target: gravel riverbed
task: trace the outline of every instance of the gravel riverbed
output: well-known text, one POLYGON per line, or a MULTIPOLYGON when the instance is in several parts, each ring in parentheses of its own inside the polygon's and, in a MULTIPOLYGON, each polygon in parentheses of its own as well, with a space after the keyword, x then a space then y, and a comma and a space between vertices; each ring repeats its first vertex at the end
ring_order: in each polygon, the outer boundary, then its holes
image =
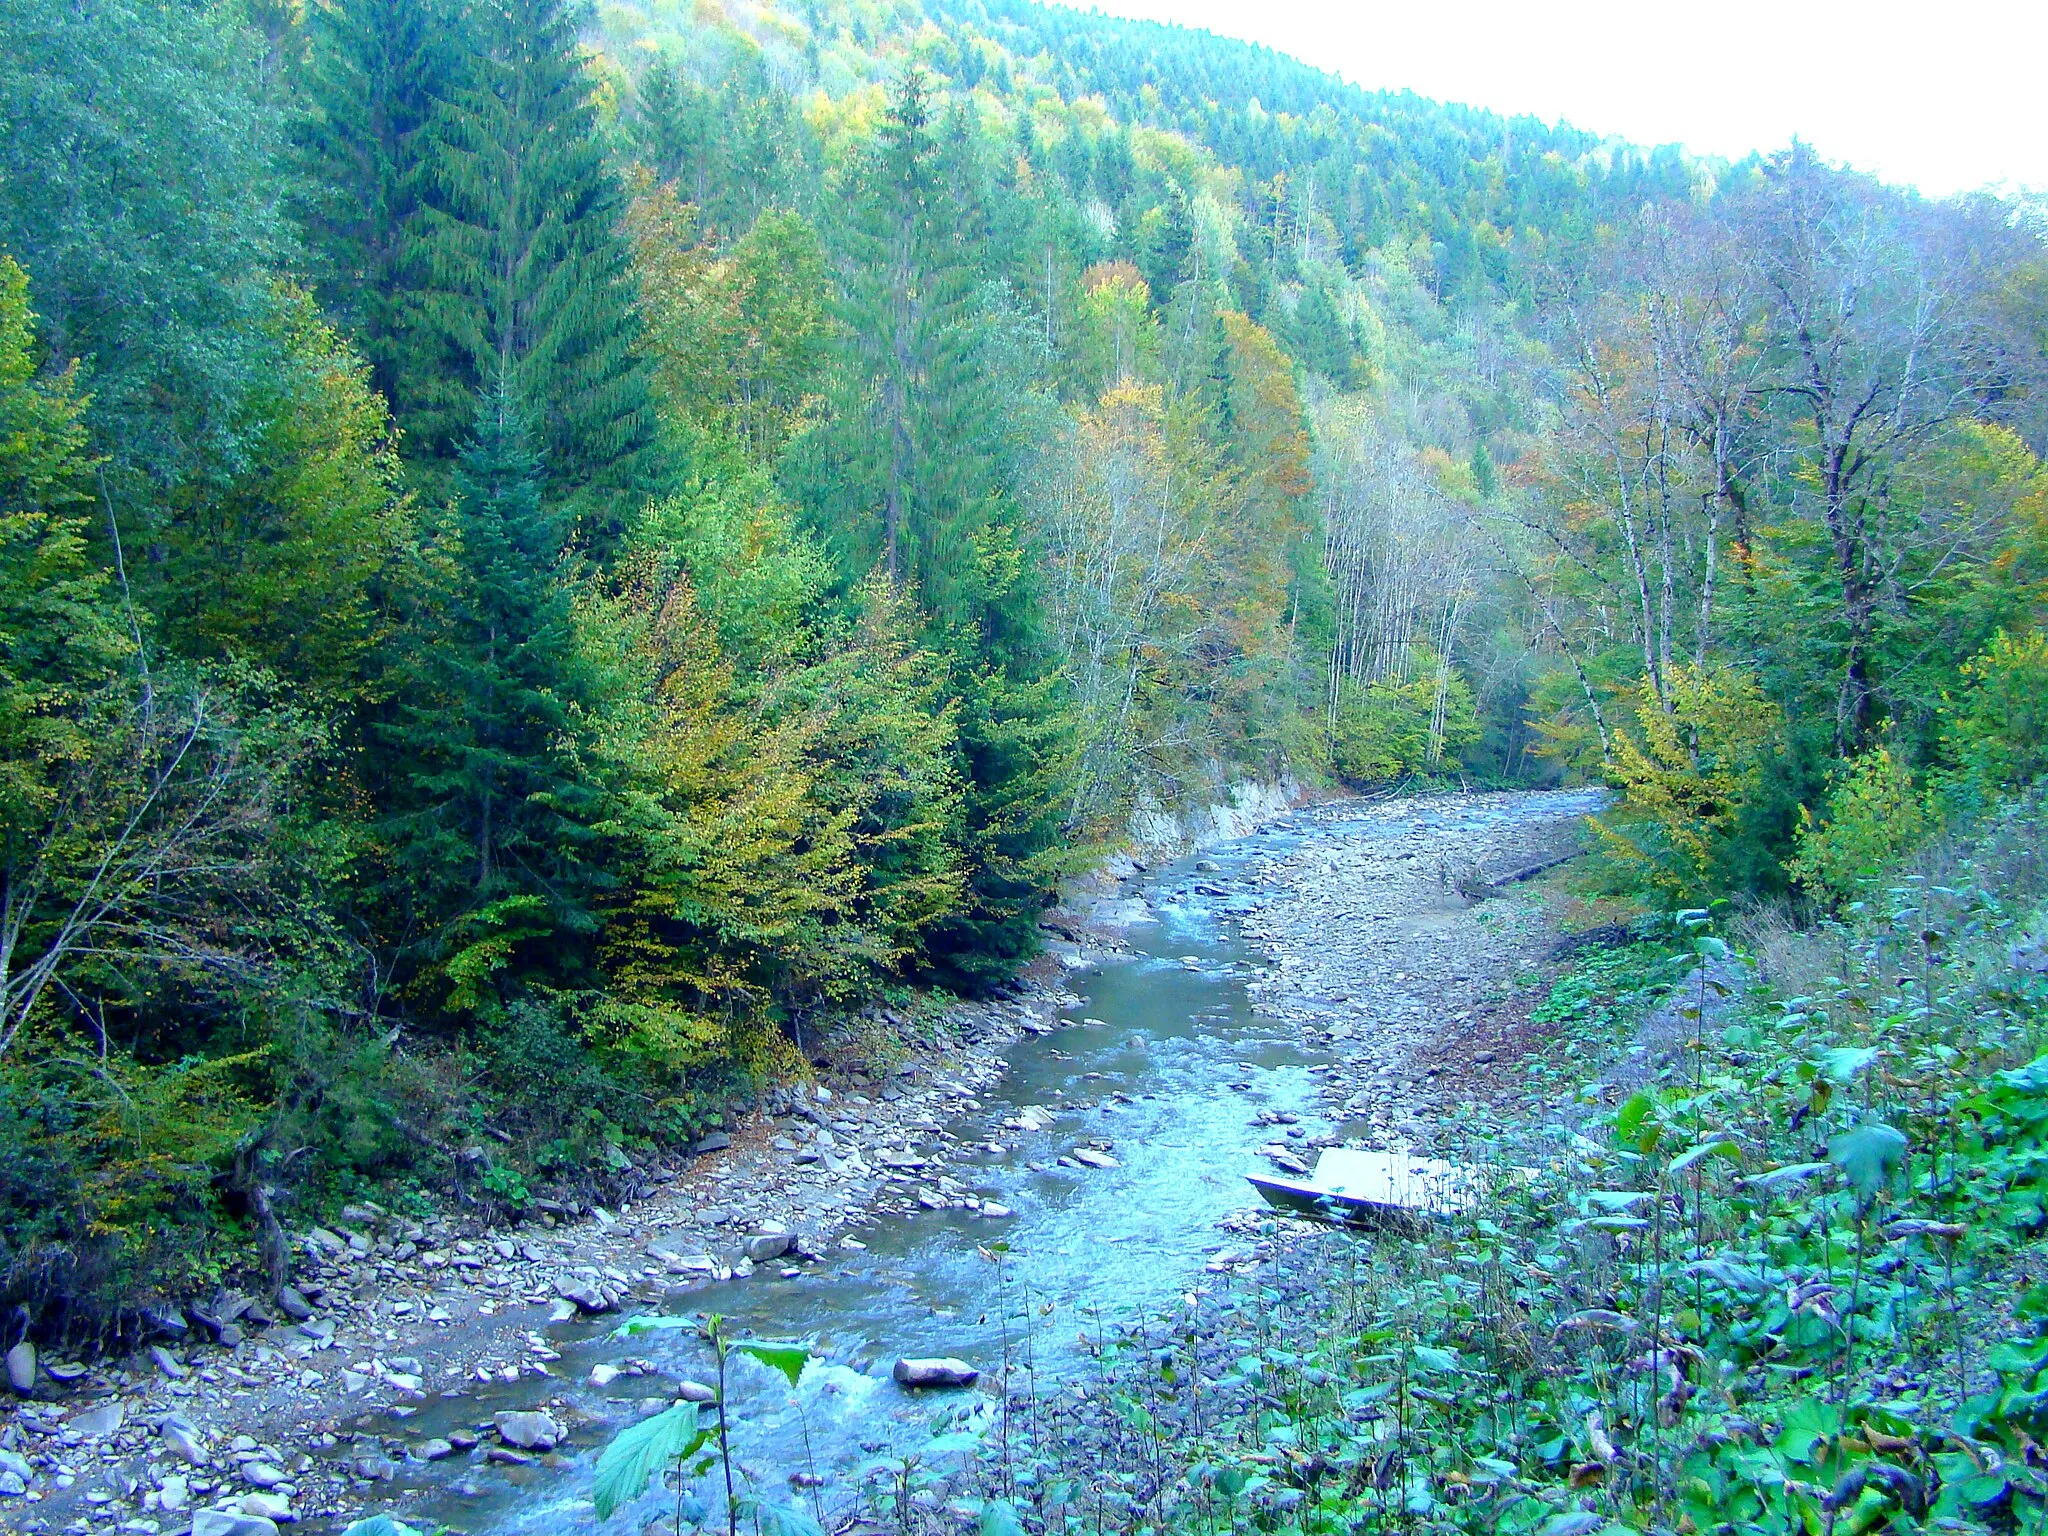
MULTIPOLYGON (((269 1523, 318 1522, 374 1509, 402 1463, 443 1459, 546 1463, 570 1450, 583 1427, 563 1387, 549 1322, 686 1305, 690 1292, 737 1278, 818 1272, 859 1253, 861 1228, 903 1210, 952 1210, 1000 1230, 1009 1215, 965 1162, 1002 1148, 955 1132, 1002 1072, 1004 1049, 1022 1034, 1055 1031, 1080 1000, 1061 983, 1062 970, 1113 952, 1115 932, 1081 925, 1011 998, 955 1007, 933 1046, 886 1070, 850 1064, 771 1095, 754 1114, 706 1140, 684 1164, 648 1170, 646 1193, 618 1209, 557 1207, 505 1228, 447 1217, 421 1223, 367 1204, 294 1234, 293 1288, 275 1298, 224 1292, 164 1313, 158 1337, 130 1358, 79 1367, 47 1359, 32 1367, 33 1393, 0 1411, 0 1526, 27 1531, 267 1536, 269 1523), (428 1435, 406 1421, 453 1398, 507 1398, 527 1410, 428 1435)), ((1538 883, 1513 883, 1475 900, 1486 878, 1519 872, 1572 846, 1591 796, 1516 794, 1338 802, 1297 812, 1283 846, 1224 877, 1204 859, 1148 896, 1218 899, 1270 967, 1253 986, 1260 1008, 1329 1053, 1318 1069, 1325 1126, 1277 1125, 1269 1156, 1279 1163, 1340 1139, 1385 1147, 1429 1148, 1436 1108, 1475 1092, 1517 1051, 1555 929, 1538 883)), ((1131 890, 1107 904, 1119 921, 1143 916, 1138 866, 1129 866, 1131 890)), ((627 1358, 613 1374, 653 1368, 627 1358)))

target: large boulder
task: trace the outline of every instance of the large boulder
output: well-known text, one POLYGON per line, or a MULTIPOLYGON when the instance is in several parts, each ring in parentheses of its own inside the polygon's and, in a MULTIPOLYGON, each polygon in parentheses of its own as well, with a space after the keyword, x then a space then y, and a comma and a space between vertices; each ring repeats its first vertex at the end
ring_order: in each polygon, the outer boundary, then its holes
POLYGON ((190 1422, 176 1415, 164 1418, 159 1428, 159 1433, 165 1444, 187 1463, 194 1466, 206 1466, 210 1459, 203 1438, 190 1422))
POLYGON ((895 1382, 907 1388, 954 1388, 971 1386, 979 1379, 979 1370, 956 1357, 937 1358, 901 1358, 896 1361, 892 1372, 895 1382))
POLYGON ((8 1381, 15 1392, 26 1396, 34 1391, 37 1380, 37 1354, 34 1344, 24 1339, 6 1353, 5 1364, 8 1381))
POLYGON ((269 1518, 219 1510, 203 1509, 194 1513, 190 1536, 280 1536, 278 1524, 269 1518))
POLYGON ((563 1427, 547 1413, 539 1411, 506 1411, 495 1414, 493 1421, 501 1440, 507 1445, 526 1451, 549 1451, 560 1445, 566 1437, 563 1427))
POLYGON ((87 1439, 108 1436, 119 1430, 126 1418, 126 1406, 120 1400, 109 1400, 71 1418, 68 1427, 87 1439))

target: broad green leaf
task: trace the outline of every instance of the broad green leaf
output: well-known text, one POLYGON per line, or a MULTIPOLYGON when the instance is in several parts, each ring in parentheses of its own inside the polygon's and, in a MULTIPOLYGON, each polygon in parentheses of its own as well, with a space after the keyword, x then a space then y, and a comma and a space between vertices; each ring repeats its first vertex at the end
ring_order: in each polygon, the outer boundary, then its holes
POLYGON ((1773 1191, 1793 1184, 1802 1183, 1827 1170, 1830 1164, 1815 1162, 1788 1165, 1751 1176, 1745 1182, 1751 1188, 1773 1191))
POLYGON ((822 1528, 811 1514, 797 1506, 771 1503, 750 1497, 738 1501, 740 1512, 756 1521, 763 1536, 823 1536, 822 1528))
POLYGON ((1734 1289, 1761 1294, 1773 1289, 1771 1282, 1755 1271, 1720 1258, 1711 1258, 1686 1265, 1686 1274, 1706 1277, 1734 1289))
POLYGON ((1638 1138, 1647 1119, 1655 1107, 1655 1101, 1647 1094, 1637 1091, 1617 1111, 1615 1123, 1617 1133, 1622 1139, 1632 1141, 1638 1138))
POLYGON ((1874 1048, 1835 1047, 1821 1052, 1818 1064, 1820 1072, 1830 1081, 1840 1086, 1848 1086, 1877 1059, 1878 1051, 1874 1048))
POLYGON ((1460 1370, 1458 1355, 1453 1351, 1437 1347, 1417 1345, 1412 1353, 1417 1364, 1427 1371, 1443 1374, 1457 1374, 1460 1370))
POLYGON ((668 1464, 686 1459, 704 1443, 708 1432, 699 1424, 698 1405, 683 1402, 624 1430, 606 1446, 596 1465, 593 1496, 599 1518, 607 1520, 618 1507, 638 1497, 652 1476, 668 1464))
POLYGON ((1595 1190, 1586 1192, 1585 1198, 1589 1204, 1601 1210, 1612 1213, 1622 1212, 1651 1197, 1652 1191, 1617 1191, 1595 1190))
POLYGON ((612 1336, 616 1338, 631 1338, 644 1333, 664 1330, 694 1328, 698 1326, 697 1321, 692 1318, 678 1316, 641 1314, 628 1318, 615 1329, 612 1336))
POLYGON ((732 1351, 745 1354, 782 1373, 792 1387, 796 1386, 810 1357, 807 1347, 803 1345, 780 1345, 748 1341, 736 1343, 731 1346, 732 1351))
POLYGON ((1893 1183, 1903 1166, 1907 1143, 1905 1135, 1893 1127, 1879 1123, 1868 1123, 1837 1134, 1828 1141, 1829 1162, 1839 1169, 1853 1190, 1864 1200, 1872 1199, 1893 1183))
POLYGON ((1699 1144, 1673 1160, 1666 1171, 1671 1174, 1680 1173, 1709 1157, 1720 1157, 1739 1164, 1741 1160, 1741 1149, 1733 1139, 1722 1138, 1699 1144))
POLYGON ((417 1529, 397 1520, 389 1514, 379 1514, 350 1523, 344 1530, 341 1536, 422 1536, 417 1529))
POLYGON ((979 1526, 980 1536, 1025 1536, 1024 1529, 1014 1506, 1008 1500, 997 1499, 986 1502, 981 1512, 979 1526))

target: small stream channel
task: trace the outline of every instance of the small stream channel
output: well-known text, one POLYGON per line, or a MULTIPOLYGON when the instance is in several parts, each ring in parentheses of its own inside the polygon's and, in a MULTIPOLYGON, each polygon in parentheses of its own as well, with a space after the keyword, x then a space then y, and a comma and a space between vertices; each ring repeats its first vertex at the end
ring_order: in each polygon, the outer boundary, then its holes
MULTIPOLYGON (((1264 1166, 1252 1149, 1278 1133, 1252 1124, 1262 1111, 1290 1111, 1316 1126, 1314 1067, 1325 1054, 1296 1044, 1291 1027, 1260 1016, 1245 993, 1256 966, 1231 918, 1249 908, 1246 865, 1361 828, 1300 818, 1202 854, 1221 870, 1196 874, 1193 859, 1157 872, 1146 892, 1161 921, 1131 930, 1132 955, 1070 973, 1067 986, 1086 1000, 1062 1016, 1087 1022, 1011 1045, 1005 1075, 986 1099, 947 1126, 957 1137, 1002 1145, 950 1171, 1017 1213, 1005 1222, 947 1212, 892 1219, 861 1231, 865 1251, 838 1250, 794 1279, 774 1278, 776 1269, 690 1292, 676 1320, 718 1312, 730 1336, 808 1341, 814 1357, 795 1393, 777 1373, 739 1356, 729 1364, 735 1459, 762 1498, 789 1502, 791 1474, 814 1473, 825 1480, 816 1497, 829 1514, 853 1504, 860 1466, 877 1454, 903 1454, 994 1402, 983 1391, 906 1393, 889 1378, 897 1356, 953 1355, 998 1372, 1007 1342, 1014 1357, 1025 1292, 1034 1315, 1033 1346, 1041 1388, 1078 1361, 1074 1337, 1149 1310, 1194 1285, 1217 1250, 1232 1246, 1216 1222, 1252 1200, 1243 1176, 1264 1166), (1103 1170, 1056 1167, 1060 1153, 1106 1138, 1121 1167, 1103 1170), (1052 1128, 1031 1135, 1002 1128, 1027 1105, 1054 1112, 1052 1128), (998 1240, 1010 1246, 1000 1267, 976 1250, 998 1240)), ((595 1529, 591 1472, 603 1435, 583 1432, 564 1465, 511 1468, 450 1462, 410 1469, 424 1478, 400 1503, 410 1518, 493 1536, 595 1529)), ((558 1324, 547 1335, 564 1356, 546 1392, 620 1426, 671 1399, 676 1379, 711 1380, 710 1352, 693 1327, 660 1328, 620 1339, 608 1325, 558 1324), (602 1391, 586 1383, 592 1365, 637 1358, 653 1362, 655 1374, 621 1377, 602 1391)), ((541 1382, 528 1381, 424 1404, 402 1432, 427 1436, 487 1423, 494 1409, 535 1407, 541 1382)), ((1527 795, 1474 812, 1474 828, 1558 815, 1559 796, 1527 795)), ((1441 808, 1370 824, 1379 836, 1466 822, 1466 815, 1441 808)), ((627 1532, 676 1506, 654 1489, 612 1525, 627 1532)), ((707 1519, 721 1497, 706 1476, 685 1511, 707 1519)))

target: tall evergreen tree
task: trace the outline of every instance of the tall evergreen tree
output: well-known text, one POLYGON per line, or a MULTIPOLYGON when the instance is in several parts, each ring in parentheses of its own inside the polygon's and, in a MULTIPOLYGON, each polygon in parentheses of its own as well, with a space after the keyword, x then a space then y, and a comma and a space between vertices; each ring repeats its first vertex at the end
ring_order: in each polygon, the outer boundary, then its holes
MULTIPOLYGON (((636 340, 627 244, 620 229, 622 198, 599 139, 592 88, 577 46, 578 9, 568 0, 479 0, 466 15, 462 76, 431 127, 433 145, 425 250, 432 287, 425 304, 427 324, 460 361, 453 380, 468 391, 487 388, 502 374, 518 398, 531 402, 551 495, 645 489, 653 471, 655 420, 636 340)), ((405 422, 419 450, 447 457, 463 425, 451 393, 405 422)))
POLYGON ((562 524, 543 502, 542 465, 530 424, 508 380, 501 378, 477 408, 474 436, 462 451, 454 482, 456 495, 440 533, 445 588, 403 642, 395 716, 382 735, 392 763, 386 843, 402 898, 387 915, 424 939, 422 958, 445 976, 452 1005, 472 1009, 489 1002, 491 977, 515 961, 525 940, 588 929, 590 799, 597 790, 580 775, 564 740, 579 698, 570 594, 561 579, 562 524))
POLYGON ((878 564, 942 626, 980 623, 972 602, 975 539, 1000 515, 1002 403, 981 357, 989 326, 977 302, 980 223, 970 143, 963 128, 933 121, 927 77, 912 68, 894 94, 876 146, 856 174, 843 235, 841 326, 847 343, 839 371, 840 398, 805 491, 852 579, 878 564))
MULTIPOLYGON (((452 22, 439 0, 321 0, 307 17, 308 46, 301 84, 306 110, 292 126, 302 184, 293 205, 311 261, 316 292, 371 365, 373 383, 399 413, 439 412, 450 408, 447 358, 421 324, 420 301, 426 278, 422 195, 430 143, 427 131, 453 83, 456 63, 452 22)), ((472 393, 455 385, 453 405, 459 410, 472 393)))

